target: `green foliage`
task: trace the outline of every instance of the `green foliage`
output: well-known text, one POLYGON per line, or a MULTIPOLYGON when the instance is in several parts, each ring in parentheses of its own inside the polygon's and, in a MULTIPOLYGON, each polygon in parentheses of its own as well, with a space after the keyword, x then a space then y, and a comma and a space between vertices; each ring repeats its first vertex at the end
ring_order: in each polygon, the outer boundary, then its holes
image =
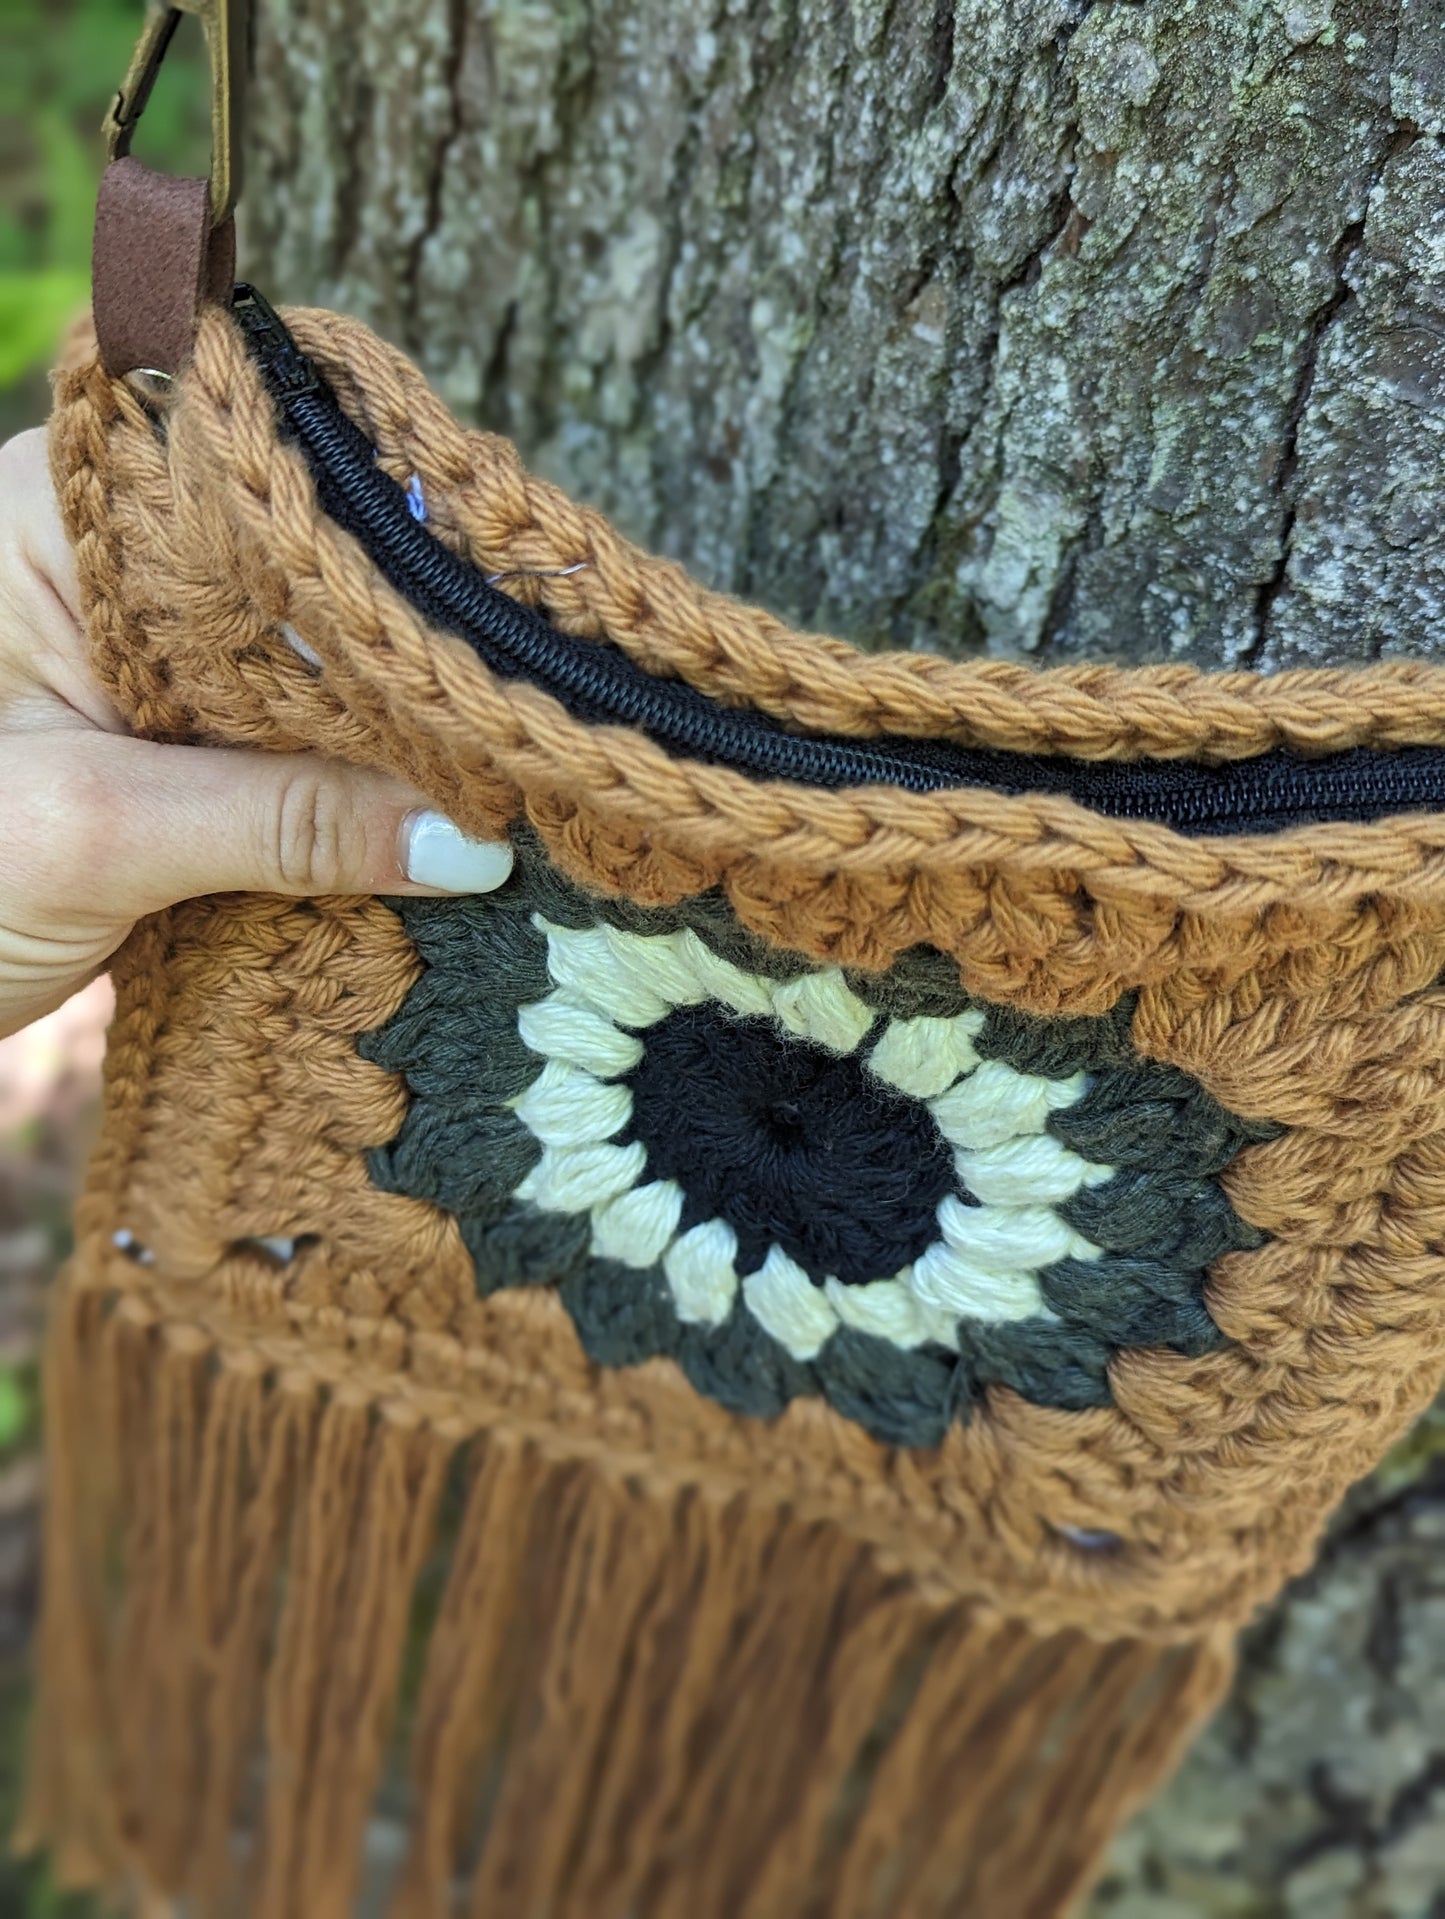
POLYGON ((34 1398, 30 1382, 15 1368, 0 1369, 0 1456, 8 1455, 23 1447, 33 1447, 36 1437, 34 1426, 34 1398))
POLYGON ((0 274, 0 387, 11 385, 48 358, 68 321, 82 308, 89 289, 89 275, 84 269, 43 268, 0 274))
MULTIPOLYGON (((89 245, 95 190, 103 158, 99 125, 128 62, 144 16, 143 0, 4 0, 0 31, 0 392, 44 366, 67 322, 83 307, 89 282, 89 245)), ((153 164, 178 172, 206 171, 208 94, 203 42, 194 22, 187 20, 173 45, 137 142, 137 152, 153 164)))

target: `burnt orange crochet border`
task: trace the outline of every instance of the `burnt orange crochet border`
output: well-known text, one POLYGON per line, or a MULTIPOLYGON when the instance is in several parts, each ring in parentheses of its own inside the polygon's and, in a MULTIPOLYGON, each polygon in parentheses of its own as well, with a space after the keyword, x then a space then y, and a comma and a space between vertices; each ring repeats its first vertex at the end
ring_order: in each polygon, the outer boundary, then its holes
MULTIPOLYGON (((1102 820, 1066 799, 968 790, 916 796, 884 788, 826 793, 755 782, 721 768, 681 764, 627 730, 580 725, 534 688, 495 680, 462 644, 433 633, 364 561, 352 540, 320 515, 299 454, 275 440, 268 401, 232 324, 211 313, 160 443, 136 398, 92 368, 63 383, 54 431, 62 494, 97 602, 96 664, 124 708, 149 734, 319 748, 403 772, 477 832, 498 832, 523 803, 572 877, 652 903, 723 884, 745 924, 792 950, 875 968, 918 941, 956 953, 969 988, 1044 1010, 1103 1010, 1124 990, 1188 967, 1236 977, 1296 942, 1299 913, 1310 915, 1310 938, 1353 938, 1363 916, 1399 908, 1433 913, 1445 899, 1445 817, 1419 816, 1367 825, 1310 825, 1282 834, 1197 842, 1150 823, 1102 820), (320 682, 290 655, 275 626, 286 618, 304 634, 326 665, 320 682), (165 590, 134 597, 142 570, 165 590)), ((427 484, 443 528, 455 522, 484 563, 568 565, 602 543, 599 521, 576 511, 578 542, 533 540, 530 517, 506 550, 497 528, 506 507, 545 518, 558 496, 536 483, 490 495, 496 442, 449 427, 436 401, 423 408, 412 383, 419 425, 401 451, 427 484), (455 475, 467 451, 476 461, 469 481, 455 475)), ((669 670, 696 672, 686 634, 741 626, 767 654, 771 624, 689 584, 677 570, 612 542, 630 586, 619 609, 586 602, 614 566, 606 554, 567 580, 545 582, 552 617, 591 631, 605 609, 613 635, 669 670), (666 607, 671 650, 664 659, 654 600, 666 607)), ((1304 674, 1234 689, 1229 699, 1288 714, 1319 744, 1439 737, 1442 669, 1385 666, 1352 676, 1304 674)), ((1117 674, 1108 682, 1128 750, 1178 751, 1177 707, 1203 707, 1193 729, 1226 753, 1234 733, 1210 720, 1218 681, 1117 674)), ((347 392, 396 379, 401 361, 352 324, 293 314, 297 336, 347 392)), ((971 713, 996 668, 855 655, 854 677, 936 678, 954 712, 971 713)), ((1053 750, 1086 747, 1071 722, 1077 674, 1035 676, 1028 694, 1053 750)), ((905 721, 890 705, 865 700, 825 716, 844 731, 905 721)), ((797 638, 781 649, 819 671, 847 649, 797 638)), ((1256 747, 1296 733, 1277 717, 1250 735, 1256 747)), ((988 744, 1020 744, 1016 726, 972 733, 988 744)))
POLYGON ((1417 661, 1354 669, 1205 675, 1185 664, 1131 669, 1082 663, 1041 674, 1020 663, 990 660, 959 665, 918 653, 869 654, 833 639, 796 633, 762 609, 701 588, 677 564, 647 554, 620 537, 607 520, 526 471, 509 441, 461 427, 410 361, 355 320, 304 308, 288 313, 288 322, 397 477, 422 476, 433 526, 489 573, 508 571, 508 592, 535 599, 544 592, 553 617, 566 631, 612 638, 650 671, 682 677, 718 699, 761 708, 804 729, 864 736, 891 732, 952 739, 963 744, 1111 760, 1148 756, 1229 760, 1288 745, 1307 751, 1438 742, 1445 733, 1445 671, 1417 661), (579 564, 579 570, 545 582, 526 575, 579 564))

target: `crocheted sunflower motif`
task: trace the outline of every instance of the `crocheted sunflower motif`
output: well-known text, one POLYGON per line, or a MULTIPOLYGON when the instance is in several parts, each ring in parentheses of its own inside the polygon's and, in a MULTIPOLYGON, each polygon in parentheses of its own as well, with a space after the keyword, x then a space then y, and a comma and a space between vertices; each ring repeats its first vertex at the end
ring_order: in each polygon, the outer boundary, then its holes
POLYGON ((888 1443, 932 1446, 990 1382, 1009 1386, 1035 1402, 1070 1409, 1109 1403, 1108 1362, 1122 1347, 1163 1345, 1193 1355, 1224 1343, 1203 1302, 1204 1267, 1224 1251, 1259 1243, 1228 1204, 1216 1176, 1260 1129, 1232 1117, 1181 1072, 1140 1059, 1128 1041, 1128 1007, 1102 1019, 1036 1019, 968 999, 943 955, 918 949, 881 978, 817 966, 757 941, 714 896, 660 911, 586 897, 565 883, 527 841, 508 886, 482 899, 404 902, 399 909, 428 969, 391 1022, 361 1041, 365 1057, 404 1075, 413 1097, 400 1134, 371 1157, 372 1178, 384 1189, 431 1200, 456 1214, 482 1289, 555 1283, 591 1358, 607 1366, 672 1356, 699 1390, 736 1412, 771 1416, 799 1394, 815 1393, 888 1443))

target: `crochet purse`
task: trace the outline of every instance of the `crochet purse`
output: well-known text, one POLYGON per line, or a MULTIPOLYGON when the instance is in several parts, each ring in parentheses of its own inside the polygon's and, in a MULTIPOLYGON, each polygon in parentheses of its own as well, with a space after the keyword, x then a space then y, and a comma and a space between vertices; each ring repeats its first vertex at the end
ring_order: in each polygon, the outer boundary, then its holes
POLYGON ((96 674, 145 735, 324 753, 402 774, 471 833, 511 842, 512 877, 478 899, 198 899, 141 924, 118 959, 103 1126, 49 1343, 50 1495, 42 1658, 27 1837, 53 1844, 65 1874, 276 1919, 438 1919, 802 1919, 1060 1914, 1227 1682, 1236 1627, 1307 1560, 1330 1508, 1430 1398, 1445 1349, 1445 671, 1412 664, 1262 677, 865 655, 704 590, 526 472, 506 442, 459 427, 403 356, 335 314, 271 310, 249 289, 203 311, 192 359, 160 399, 90 360, 59 377, 53 465, 82 580, 96 674))

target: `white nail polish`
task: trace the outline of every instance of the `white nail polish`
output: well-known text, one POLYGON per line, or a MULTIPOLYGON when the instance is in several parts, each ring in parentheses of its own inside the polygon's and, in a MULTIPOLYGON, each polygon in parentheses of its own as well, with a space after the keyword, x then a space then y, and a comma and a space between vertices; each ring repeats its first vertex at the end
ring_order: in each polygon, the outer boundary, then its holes
POLYGON ((492 892, 510 876, 515 858, 509 842, 475 840, 464 835, 454 822, 438 812, 428 810, 414 814, 406 824, 404 871, 410 882, 457 894, 492 892))

